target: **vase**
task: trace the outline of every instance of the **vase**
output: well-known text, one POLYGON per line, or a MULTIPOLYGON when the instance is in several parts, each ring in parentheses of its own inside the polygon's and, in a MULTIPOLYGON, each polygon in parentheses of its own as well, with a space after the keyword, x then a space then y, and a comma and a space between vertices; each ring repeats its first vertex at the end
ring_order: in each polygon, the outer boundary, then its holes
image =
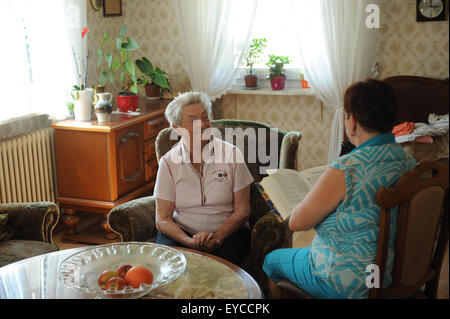
POLYGON ((97 93, 96 96, 97 98, 96 103, 94 108, 98 121, 98 123, 105 123, 110 121, 110 117, 112 110, 112 93, 106 93, 97 93))
POLYGON ((93 92, 91 88, 87 88, 87 89, 75 91, 76 92, 75 97, 76 95, 76 98, 74 102, 74 116, 76 121, 90 121, 91 119, 92 101, 93 92))
POLYGON ((271 79, 271 86, 273 90, 283 90, 285 86, 286 77, 284 76, 276 76, 271 79))
POLYGON ((137 95, 117 95, 116 98, 117 98, 117 102, 118 108, 121 112, 125 112, 125 113, 129 111, 135 112, 139 104, 139 96, 137 95))

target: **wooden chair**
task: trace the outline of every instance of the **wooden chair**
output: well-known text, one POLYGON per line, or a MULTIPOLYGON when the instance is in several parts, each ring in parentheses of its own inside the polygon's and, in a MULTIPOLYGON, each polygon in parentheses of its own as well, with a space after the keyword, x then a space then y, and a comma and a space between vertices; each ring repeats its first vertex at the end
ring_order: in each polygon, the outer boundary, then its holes
MULTIPOLYGON (((375 264, 379 266, 380 274, 380 287, 369 289, 369 299, 376 299, 396 297, 415 298, 436 298, 440 274, 448 239, 448 224, 449 220, 448 199, 448 166, 434 161, 423 161, 414 169, 406 173, 396 184, 393 188, 382 187, 375 193, 375 200, 381 209, 379 238, 375 264), (393 271, 393 280, 391 287, 383 287, 383 283, 388 247, 391 210, 398 205, 398 223, 395 244, 395 259, 393 271)), ((314 298, 288 280, 282 280, 277 283, 282 297, 307 299, 314 298)))
POLYGON ((369 298, 414 297, 436 298, 439 279, 446 247, 448 243, 448 186, 449 182, 448 173, 448 166, 432 161, 423 161, 414 169, 404 175, 392 189, 382 187, 376 193, 375 200, 381 208, 380 225, 376 263, 380 269, 380 278, 384 278, 387 253, 387 247, 389 239, 390 215, 390 209, 399 205, 398 216, 398 225, 395 250, 395 259, 392 277, 393 281, 391 287, 384 287, 381 279, 380 288, 371 288, 369 294, 369 298))

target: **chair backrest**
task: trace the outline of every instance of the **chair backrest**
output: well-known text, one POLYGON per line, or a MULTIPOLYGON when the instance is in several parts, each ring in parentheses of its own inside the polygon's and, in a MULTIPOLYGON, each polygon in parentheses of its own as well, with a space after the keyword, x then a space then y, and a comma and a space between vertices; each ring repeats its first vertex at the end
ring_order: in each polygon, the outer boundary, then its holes
POLYGON ((414 169, 406 173, 396 184, 393 188, 380 187, 375 196, 375 200, 381 209, 379 235, 376 262, 380 270, 380 288, 370 288, 369 298, 409 297, 418 293, 424 285, 427 285, 425 293, 428 298, 435 298, 437 293, 437 285, 448 238, 448 166, 432 161, 423 161, 414 169), (395 240, 395 258, 392 276, 392 284, 389 288, 383 286, 389 239, 389 232, 391 216, 391 209, 398 206, 398 219, 397 232, 395 240))
MULTIPOLYGON (((273 150, 277 152, 277 167, 279 167, 280 161, 280 154, 282 151, 282 144, 284 137, 289 133, 279 129, 268 125, 256 122, 239 120, 211 120, 211 127, 218 129, 221 133, 222 139, 225 140, 227 132, 241 132, 244 136, 243 145, 238 145, 238 139, 233 138, 233 144, 239 147, 244 155, 244 159, 255 181, 261 181, 267 174, 260 172, 260 167, 265 167, 269 165, 264 156, 259 156, 259 151, 266 156, 271 149, 270 140, 271 133, 277 143, 276 148, 272 145, 273 150), (252 158, 252 153, 256 153, 256 161, 248 161, 249 157, 252 158), (255 145, 257 149, 251 148, 249 149, 249 145, 255 145)), ((269 208, 260 194, 256 187, 252 184, 250 197, 252 215, 250 219, 251 227, 261 217, 267 212, 269 208)), ((169 127, 160 131, 156 139, 155 146, 157 161, 176 144, 179 140, 171 138, 173 128, 169 127)))

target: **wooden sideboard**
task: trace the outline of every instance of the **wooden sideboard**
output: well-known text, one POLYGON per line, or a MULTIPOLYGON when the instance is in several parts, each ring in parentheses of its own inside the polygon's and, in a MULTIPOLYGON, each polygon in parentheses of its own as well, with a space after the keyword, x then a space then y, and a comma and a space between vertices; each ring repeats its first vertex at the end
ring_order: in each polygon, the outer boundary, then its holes
MULTIPOLYGON (((164 116, 165 109, 170 100, 151 101, 141 97, 137 114, 113 112, 110 122, 99 125, 93 112, 91 121, 83 122, 78 122, 71 119, 57 122, 52 125, 55 131, 55 146, 58 190, 57 201, 63 211, 62 222, 67 228, 62 240, 99 244, 118 240, 118 236, 110 230, 106 221, 109 211, 116 206, 130 200, 152 194, 158 167, 155 151, 155 143, 156 137, 160 130, 169 126, 164 116), (77 232, 76 227, 79 221, 76 211, 99 213, 105 215, 101 225, 106 232, 93 236, 92 232, 83 234, 77 232)), ((101 228, 97 224, 97 228, 102 232, 101 228)))

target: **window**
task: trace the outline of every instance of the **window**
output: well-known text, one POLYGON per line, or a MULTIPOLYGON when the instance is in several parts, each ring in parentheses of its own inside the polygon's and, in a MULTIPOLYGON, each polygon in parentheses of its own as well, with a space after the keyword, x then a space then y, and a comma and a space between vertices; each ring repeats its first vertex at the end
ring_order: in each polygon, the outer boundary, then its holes
POLYGON ((44 113, 55 119, 65 118, 69 115, 66 105, 70 89, 76 82, 74 78, 74 68, 72 48, 79 50, 81 46, 70 42, 69 34, 74 29, 70 27, 74 20, 79 20, 81 11, 78 3, 86 2, 82 0, 50 0, 44 1, 22 0, 0 0, 0 27, 4 36, 0 58, 0 68, 2 72, 0 79, 0 86, 4 93, 0 102, 0 122, 11 118, 33 113, 44 113))
MULTIPOLYGON (((251 38, 267 38, 267 45, 259 63, 254 66, 255 72, 259 79, 264 79, 268 71, 267 63, 269 54, 273 54, 281 56, 287 56, 293 61, 285 67, 287 74, 287 78, 286 87, 300 87, 299 81, 300 76, 299 72, 303 72, 306 66, 303 63, 298 46, 297 33, 297 28, 318 28, 319 20, 312 17, 309 21, 302 21, 295 16, 296 10, 301 10, 302 6, 306 6, 305 2, 301 0, 279 0, 275 1, 269 0, 258 0, 258 7, 253 27, 251 38)), ((238 85, 243 85, 243 78, 248 72, 244 61, 240 67, 241 71, 236 83, 238 85)), ((316 1, 318 7, 321 1, 316 1)))

